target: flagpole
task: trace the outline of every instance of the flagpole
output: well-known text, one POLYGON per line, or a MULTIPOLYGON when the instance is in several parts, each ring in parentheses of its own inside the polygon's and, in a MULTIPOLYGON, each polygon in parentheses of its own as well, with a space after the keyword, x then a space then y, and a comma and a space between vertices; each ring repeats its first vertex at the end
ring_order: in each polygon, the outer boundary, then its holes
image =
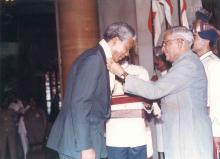
POLYGON ((154 42, 155 34, 154 21, 154 17, 152 8, 152 4, 153 2, 152 1, 154 0, 151 0, 150 5, 150 10, 152 22, 152 46, 153 60, 153 64, 154 72, 155 74, 156 70, 154 63, 155 59, 155 50, 154 52, 155 48, 154 50, 155 46, 154 42))
POLYGON ((152 24, 152 48, 156 47, 155 46, 154 41, 155 35, 154 22, 154 18, 153 14, 152 5, 153 1, 152 3, 153 0, 151 0, 150 10, 151 14, 152 24))
POLYGON ((169 27, 170 29, 170 24, 169 26, 167 19, 165 17, 165 23, 166 31, 169 27))
POLYGON ((181 19, 181 7, 180 0, 178 0, 177 6, 178 4, 177 9, 178 7, 178 15, 179 25, 182 26, 181 19))

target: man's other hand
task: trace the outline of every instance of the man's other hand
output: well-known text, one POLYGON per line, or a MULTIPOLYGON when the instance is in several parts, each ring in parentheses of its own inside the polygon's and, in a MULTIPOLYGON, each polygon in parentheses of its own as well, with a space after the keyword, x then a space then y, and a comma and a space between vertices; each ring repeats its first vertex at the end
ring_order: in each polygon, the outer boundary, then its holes
POLYGON ((81 159, 95 159, 96 158, 96 154, 94 149, 90 148, 92 149, 82 150, 81 153, 81 159))

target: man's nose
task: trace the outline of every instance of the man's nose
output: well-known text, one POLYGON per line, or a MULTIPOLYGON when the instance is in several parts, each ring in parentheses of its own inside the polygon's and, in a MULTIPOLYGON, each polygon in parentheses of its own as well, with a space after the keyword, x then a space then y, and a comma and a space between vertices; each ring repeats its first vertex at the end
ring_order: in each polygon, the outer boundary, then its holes
POLYGON ((165 48, 165 45, 162 45, 161 51, 164 52, 165 48))

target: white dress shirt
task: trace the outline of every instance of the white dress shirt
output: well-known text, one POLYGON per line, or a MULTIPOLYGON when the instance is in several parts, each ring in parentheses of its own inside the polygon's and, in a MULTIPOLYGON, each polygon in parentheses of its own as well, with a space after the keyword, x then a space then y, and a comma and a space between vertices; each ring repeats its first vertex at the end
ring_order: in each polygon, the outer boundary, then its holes
POLYGON ((220 59, 211 51, 208 52, 200 57, 200 59, 204 66, 206 73, 208 81, 208 105, 206 105, 210 107, 210 115, 212 122, 213 136, 216 137, 220 137, 220 59))
MULTIPOLYGON (((109 46, 105 40, 103 38, 99 43, 102 47, 105 53, 106 59, 108 59, 112 58, 112 55, 111 50, 109 46)), ((115 75, 109 71, 110 85, 111 93, 114 87, 115 79, 115 75)))

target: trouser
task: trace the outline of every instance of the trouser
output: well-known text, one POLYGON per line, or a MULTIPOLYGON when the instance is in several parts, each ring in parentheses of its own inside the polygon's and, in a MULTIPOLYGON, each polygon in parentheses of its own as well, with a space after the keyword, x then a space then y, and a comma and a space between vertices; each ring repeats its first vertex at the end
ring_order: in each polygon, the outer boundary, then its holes
POLYGON ((142 145, 144 146, 132 147, 111 147, 107 146, 108 158, 109 159, 146 159, 147 157, 146 145, 142 145))
POLYGON ((17 136, 16 132, 9 132, 1 134, 0 145, 0 154, 1 159, 6 159, 7 145, 8 145, 10 156, 11 159, 17 159, 17 154, 18 156, 17 149, 17 140, 16 136, 17 138, 16 134, 17 136))
POLYGON ((165 159, 165 155, 164 152, 158 152, 158 159, 165 159))

